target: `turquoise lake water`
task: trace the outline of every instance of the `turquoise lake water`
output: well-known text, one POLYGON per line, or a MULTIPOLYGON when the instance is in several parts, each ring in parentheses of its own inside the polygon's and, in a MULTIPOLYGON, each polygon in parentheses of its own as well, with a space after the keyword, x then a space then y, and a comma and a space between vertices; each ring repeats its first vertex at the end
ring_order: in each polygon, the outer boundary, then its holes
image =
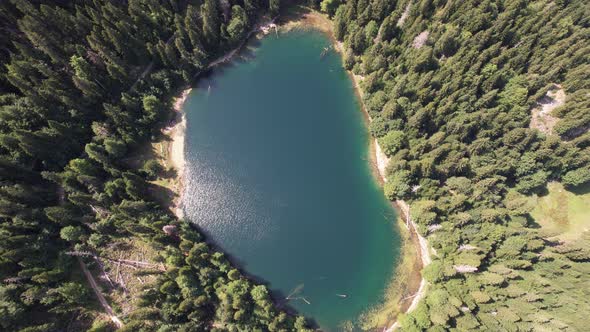
POLYGON ((372 176, 369 161, 369 136, 350 80, 342 66, 340 56, 332 51, 321 58, 323 48, 330 45, 330 40, 318 31, 293 31, 255 41, 241 58, 201 79, 190 95, 184 107, 187 119, 186 145, 186 184, 183 204, 187 218, 203 229, 210 239, 231 256, 243 270, 265 282, 278 300, 314 321, 325 331, 338 331, 344 322, 357 320, 364 311, 381 303, 384 289, 391 280, 399 255, 401 241, 395 224, 396 214, 372 176))

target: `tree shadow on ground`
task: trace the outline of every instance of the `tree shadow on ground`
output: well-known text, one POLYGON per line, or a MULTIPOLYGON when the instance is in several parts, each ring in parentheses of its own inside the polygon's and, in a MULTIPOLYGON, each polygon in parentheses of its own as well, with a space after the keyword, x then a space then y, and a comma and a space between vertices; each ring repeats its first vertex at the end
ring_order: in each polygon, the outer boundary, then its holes
POLYGON ((174 201, 177 196, 175 192, 169 188, 155 183, 149 183, 148 188, 148 192, 155 202, 164 207, 168 207, 172 206, 174 201))
POLYGON ((590 183, 585 184, 574 187, 567 187, 566 189, 571 192, 577 195, 584 195, 590 193, 590 183))

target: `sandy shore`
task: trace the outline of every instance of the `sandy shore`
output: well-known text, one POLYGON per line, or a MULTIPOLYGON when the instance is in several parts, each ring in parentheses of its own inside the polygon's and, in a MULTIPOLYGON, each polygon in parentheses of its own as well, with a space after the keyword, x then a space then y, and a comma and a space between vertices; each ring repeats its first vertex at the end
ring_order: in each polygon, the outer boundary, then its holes
MULTIPOLYGON (((167 163, 175 169, 177 173, 173 190, 176 194, 171 207, 175 215, 180 219, 184 218, 184 213, 182 205, 182 196, 184 192, 185 158, 184 152, 186 124, 186 119, 182 108, 192 89, 188 88, 178 97, 174 100, 173 108, 176 114, 173 126, 165 129, 164 132, 170 139, 170 143, 168 147, 167 163)), ((273 23, 274 19, 264 23, 258 23, 248 34, 242 43, 235 48, 208 64, 207 70, 230 61, 244 46, 252 35, 258 32, 262 26, 273 23)))
MULTIPOLYGON (((342 54, 344 50, 343 43, 336 40, 333 33, 332 22, 324 15, 315 11, 310 11, 293 20, 281 25, 281 29, 288 31, 295 28, 315 28, 327 34, 332 41, 336 51, 342 54)), ((412 240, 419 255, 421 262, 421 267, 427 266, 431 261, 429 245, 426 239, 420 235, 415 224, 411 218, 410 213, 410 207, 408 203, 401 200, 393 202, 395 206, 400 213, 411 235, 412 240)), ((372 153, 370 158, 375 175, 378 181, 382 184, 387 181, 386 174, 386 170, 389 160, 379 145, 377 138, 370 142, 372 153)), ((348 73, 353 83, 362 110, 368 123, 370 123, 371 119, 367 111, 363 102, 363 92, 360 86, 363 77, 355 74, 349 71, 348 73)), ((406 313, 415 309, 420 301, 424 296, 427 288, 427 281, 422 277, 418 288, 412 296, 413 300, 404 312, 406 313)), ((399 327, 399 323, 396 321, 391 325, 382 330, 390 332, 399 327)))
MULTIPOLYGON (((421 259, 421 266, 423 268, 431 263, 430 251, 428 242, 418 231, 417 226, 411 218, 410 209, 410 205, 406 202, 402 200, 397 200, 393 203, 397 206, 399 212, 401 212, 402 217, 414 243, 421 259)), ((386 173, 386 169, 389 163, 389 159, 382 150, 377 139, 374 139, 373 145, 374 157, 377 171, 382 183, 387 182, 386 173)), ((405 311, 405 313, 413 311, 417 306, 419 302, 425 295, 427 288, 427 281, 422 277, 418 288, 413 296, 412 301, 405 311)), ((399 327, 399 322, 396 320, 390 327, 384 330, 387 332, 393 331, 399 327)), ((360 90, 360 87, 356 75, 351 75, 355 83, 355 87, 360 90)), ((366 110, 363 105, 363 110, 366 110)), ((369 119, 370 122, 370 118, 367 112, 369 119)))
MULTIPOLYGON (((431 263, 430 251, 428 241, 419 233, 416 225, 412 219, 410 213, 410 207, 408 203, 402 200, 397 200, 393 203, 401 214, 402 218, 405 222, 412 239, 421 258, 422 268, 431 263)), ((386 170, 390 159, 383 151, 379 144, 378 140, 374 139, 372 143, 374 153, 372 158, 381 183, 387 182, 387 177, 386 170)), ((427 287, 427 281, 422 277, 419 286, 415 293, 412 301, 408 308, 403 312, 407 313, 413 311, 417 306, 419 302, 425 295, 427 287)), ((363 93, 359 83, 363 78, 362 76, 349 72, 349 76, 351 77, 363 111, 369 122, 372 121, 363 102, 363 93)), ((397 320, 388 328, 383 330, 387 332, 393 331, 400 326, 397 320)), ((343 44, 338 42, 336 48, 339 52, 343 51, 343 44)))
MULTIPOLYGON (((407 228, 410 233, 419 255, 421 259, 422 267, 423 268, 431 263, 430 251, 428 242, 418 231, 417 226, 411 218, 410 209, 410 205, 406 202, 402 200, 396 200, 394 203, 401 214, 407 228)), ((382 183, 387 182, 386 173, 386 169, 389 163, 389 159, 382 150, 376 138, 372 144, 374 147, 374 157, 377 170, 381 179, 382 183)), ((413 311, 417 306, 419 302, 425 295, 427 287, 427 281, 422 277, 418 288, 413 296, 412 302, 405 311, 405 313, 413 311)), ((385 330, 387 332, 393 331, 399 327, 399 322, 395 321, 390 327, 385 330)), ((357 89, 360 89, 355 77, 357 75, 351 75, 355 81, 355 85, 357 89)))
POLYGON ((185 115, 182 109, 183 105, 192 89, 190 88, 183 91, 179 97, 175 99, 173 106, 176 115, 175 124, 166 131, 170 139, 170 143, 168 147, 168 163, 177 171, 177 180, 174 186, 174 190, 177 194, 176 198, 174 199, 172 209, 176 216, 181 220, 184 216, 182 205, 182 197, 184 188, 185 162, 184 149, 185 143, 186 121, 185 115))
MULTIPOLYGON (((192 89, 186 89, 174 102, 174 110, 176 114, 176 120, 174 125, 165 131, 170 138, 170 143, 168 149, 168 162, 177 172, 177 180, 174 190, 178 195, 173 203, 172 209, 178 218, 183 218, 182 199, 185 170, 185 158, 184 153, 186 121, 182 107, 192 89)), ((295 20, 290 20, 280 26, 283 31, 295 28, 314 28, 324 32, 330 37, 334 44, 334 49, 339 52, 343 52, 343 45, 333 37, 332 24, 327 17, 317 12, 313 11, 303 14, 295 20)), ((418 233, 416 226, 410 218, 410 207, 405 201, 396 201, 395 204, 411 234, 417 250, 421 258, 422 268, 431 262, 428 241, 418 233)), ((386 182, 386 168, 389 162, 389 158, 383 152, 376 139, 370 141, 371 147, 371 163, 377 178, 380 183, 386 182)), ((352 81, 361 107, 367 121, 371 121, 362 101, 362 90, 360 86, 361 76, 349 72, 352 81)), ((419 287, 413 297, 412 302, 404 312, 412 311, 423 297, 427 287, 427 281, 422 278, 419 287)), ((397 321, 384 330, 391 331, 395 330, 399 325, 397 321)))

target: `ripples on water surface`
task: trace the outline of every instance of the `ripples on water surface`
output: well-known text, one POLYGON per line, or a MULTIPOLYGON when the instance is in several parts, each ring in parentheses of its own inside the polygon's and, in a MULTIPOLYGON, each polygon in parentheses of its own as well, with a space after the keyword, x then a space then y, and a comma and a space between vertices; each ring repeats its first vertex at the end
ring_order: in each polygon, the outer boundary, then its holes
POLYGON ((368 137, 350 80, 341 66, 340 58, 334 52, 320 59, 321 51, 330 41, 319 32, 291 32, 278 37, 272 36, 261 40, 247 61, 239 61, 214 73, 208 78, 202 79, 184 106, 187 116, 186 159, 187 163, 184 205, 187 218, 196 223, 223 249, 238 260, 246 271, 268 282, 271 289, 284 297, 295 291, 294 297, 304 297, 310 304, 294 299, 288 303, 303 314, 314 319, 324 330, 338 330, 338 326, 348 320, 354 321, 365 310, 380 303, 383 291, 391 277, 399 255, 399 238, 394 222, 396 215, 373 180, 368 163, 368 137), (347 299, 337 296, 346 293, 347 299))

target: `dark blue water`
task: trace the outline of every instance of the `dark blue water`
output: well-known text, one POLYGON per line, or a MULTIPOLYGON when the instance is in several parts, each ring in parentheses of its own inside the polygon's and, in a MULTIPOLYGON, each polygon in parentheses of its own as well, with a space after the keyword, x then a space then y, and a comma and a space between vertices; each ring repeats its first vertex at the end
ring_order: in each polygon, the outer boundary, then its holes
POLYGON ((315 321, 325 330, 337 330, 342 322, 356 320, 361 313, 381 302, 384 290, 391 278, 399 255, 400 239, 394 224, 395 214, 372 176, 368 158, 368 134, 354 92, 352 83, 342 67, 340 56, 332 52, 321 59, 322 49, 331 43, 322 33, 299 31, 263 38, 251 51, 247 58, 217 70, 194 89, 184 107, 187 117, 186 155, 187 160, 186 189, 183 203, 187 217, 206 231, 216 243, 240 262, 245 271, 268 282, 271 289, 285 297, 291 293, 290 306, 315 321))

